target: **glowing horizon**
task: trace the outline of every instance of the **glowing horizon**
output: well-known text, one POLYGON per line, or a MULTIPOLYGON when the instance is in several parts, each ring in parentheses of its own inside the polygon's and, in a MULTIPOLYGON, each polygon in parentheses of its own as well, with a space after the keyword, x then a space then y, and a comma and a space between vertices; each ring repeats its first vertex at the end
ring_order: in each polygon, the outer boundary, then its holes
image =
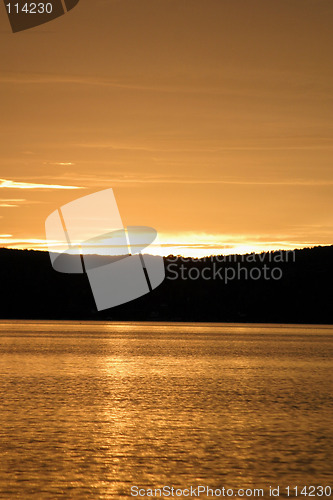
MULTIPOLYGON (((318 243, 314 241, 305 242, 285 242, 264 243, 252 242, 244 243, 236 242, 232 243, 229 237, 229 243, 219 246, 215 243, 211 242, 209 244, 199 243, 187 243, 177 235, 172 242, 167 242, 163 235, 159 235, 159 244, 162 250, 154 250, 154 243, 149 253, 153 255, 161 255, 165 257, 172 255, 175 256, 182 256, 186 258, 201 258, 216 255, 242 255, 252 253, 272 252, 282 250, 293 250, 305 248, 311 248, 319 246, 332 246, 331 242, 324 242, 318 243)), ((43 239, 28 239, 24 240, 8 238, 9 235, 0 235, 0 248, 26 250, 47 251, 51 248, 54 253, 63 252, 64 242, 55 241, 49 242, 43 239)), ((101 244, 98 248, 84 251, 84 254, 90 254, 109 255, 109 250, 101 244)), ((73 249, 73 254, 82 252, 73 249)), ((125 253, 121 251, 119 254, 125 253)), ((79 246, 79 241, 76 245, 79 246)))

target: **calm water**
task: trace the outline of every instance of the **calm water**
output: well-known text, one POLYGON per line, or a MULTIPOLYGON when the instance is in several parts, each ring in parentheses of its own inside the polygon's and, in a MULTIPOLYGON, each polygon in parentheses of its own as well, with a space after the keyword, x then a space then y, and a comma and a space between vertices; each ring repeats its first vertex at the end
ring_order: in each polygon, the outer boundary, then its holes
POLYGON ((131 498, 131 487, 156 488, 168 485, 184 489, 190 486, 207 485, 213 488, 266 488, 270 485, 332 485, 332 454, 333 428, 332 371, 333 327, 205 324, 91 323, 67 322, 1 322, 0 327, 0 374, 1 378, 0 449, 0 499, 106 499, 131 498))

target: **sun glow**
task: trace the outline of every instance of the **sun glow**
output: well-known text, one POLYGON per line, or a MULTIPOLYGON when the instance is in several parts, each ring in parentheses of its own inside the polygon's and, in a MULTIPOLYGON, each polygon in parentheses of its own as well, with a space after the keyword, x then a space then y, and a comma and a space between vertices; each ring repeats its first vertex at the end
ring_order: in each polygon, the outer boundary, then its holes
MULTIPOLYGON (((149 253, 153 255, 169 256, 169 255, 199 258, 207 257, 211 255, 227 255, 257 253, 280 250, 289 250, 297 248, 311 247, 319 245, 330 245, 330 243, 318 243, 314 241, 304 242, 273 241, 267 242, 248 239, 242 236, 232 235, 215 235, 188 233, 168 234, 170 233, 160 233, 157 240, 149 246, 149 253)), ((58 252, 69 251, 66 242, 54 240, 50 242, 40 238, 16 238, 9 234, 2 234, 0 237, 0 246, 13 249, 22 249, 58 252)), ((69 252, 72 254, 82 253, 86 254, 113 255, 118 255, 114 245, 111 248, 108 244, 101 241, 97 247, 90 246, 82 250, 82 246, 78 243, 73 245, 69 252)), ((118 254, 126 254, 124 250, 122 246, 118 254)))

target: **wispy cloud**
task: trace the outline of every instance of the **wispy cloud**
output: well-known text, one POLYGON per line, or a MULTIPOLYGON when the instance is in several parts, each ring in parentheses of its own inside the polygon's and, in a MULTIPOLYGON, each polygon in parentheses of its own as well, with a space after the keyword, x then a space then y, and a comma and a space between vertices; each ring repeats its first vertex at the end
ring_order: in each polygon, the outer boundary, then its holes
POLYGON ((77 186, 64 185, 50 184, 44 184, 24 182, 19 182, 11 180, 5 179, 0 179, 0 188, 26 189, 49 189, 64 190, 68 190, 85 189, 85 188, 77 186))
MULTIPOLYGON (((0 84, 23 85, 48 85, 59 84, 68 85, 95 86, 109 88, 148 91, 171 92, 201 93, 207 91, 197 87, 188 88, 181 84, 177 83, 161 83, 157 85, 152 85, 146 82, 138 83, 134 84, 128 81, 122 80, 117 80, 109 78, 101 78, 84 75, 70 75, 30 73, 19 72, 21 73, 8 72, 0 77, 0 84)), ((212 89, 217 93, 221 93, 221 89, 219 87, 212 89)))
POLYGON ((202 87, 202 83, 195 81, 189 86, 176 79, 171 79, 161 80, 153 85, 146 79, 140 82, 134 83, 126 79, 118 79, 89 76, 83 74, 79 75, 69 74, 65 75, 61 74, 43 73, 11 72, 7 72, 0 75, 0 84, 21 85, 60 85, 91 86, 128 90, 171 93, 177 93, 182 92, 187 94, 208 93, 221 94, 232 93, 238 95, 240 91, 232 87, 225 85, 211 85, 202 87))
POLYGON ((245 146, 243 145, 217 146, 209 145, 198 146, 197 144, 192 144, 186 147, 172 147, 167 144, 163 145, 137 144, 133 143, 129 144, 124 142, 97 142, 73 143, 71 147, 86 149, 106 150, 117 151, 127 151, 155 153, 219 153, 231 151, 239 152, 240 151, 248 152, 257 151, 287 151, 333 149, 333 146, 329 137, 315 137, 316 143, 309 144, 309 138, 307 138, 307 143, 298 143, 291 145, 287 143, 283 145, 279 144, 265 145, 258 144, 245 146))
POLYGON ((0 244, 8 248, 23 249, 27 249, 42 250, 47 249, 47 243, 44 239, 32 238, 28 239, 22 238, 14 238, 9 234, 0 234, 0 244))
POLYGON ((291 233, 279 234, 275 235, 269 234, 256 235, 252 234, 213 234, 184 232, 182 233, 159 233, 159 241, 162 248, 161 255, 179 255, 197 257, 202 257, 210 255, 218 255, 243 254, 255 252, 257 253, 278 250, 290 250, 298 248, 311 247, 322 245, 331 245, 330 238, 323 239, 316 234, 301 234, 296 236, 291 233))
POLYGON ((40 201, 23 199, 24 198, 0 198, 0 207, 2 208, 6 208, 19 207, 23 205, 27 205, 36 204, 42 203, 40 201))
MULTIPOLYGON (((328 179, 310 178, 283 178, 277 179, 265 178, 249 180, 245 178, 221 178, 217 177, 207 178, 202 177, 175 175, 157 175, 143 174, 139 176, 136 174, 123 174, 118 171, 107 177, 97 175, 76 175, 68 174, 60 177, 70 182, 73 180, 79 180, 89 186, 103 186, 106 184, 114 186, 121 185, 136 186, 154 184, 174 184, 197 185, 217 185, 256 186, 279 186, 320 187, 333 186, 333 180, 328 179)), ((57 179, 57 177, 52 178, 57 179)))
POLYGON ((261 70, 256 69, 252 71, 248 68, 240 70, 233 65, 222 74, 218 69, 208 73, 205 79, 198 77, 197 71, 186 71, 186 79, 184 83, 184 75, 173 74, 162 72, 157 80, 153 73, 137 77, 134 83, 130 76, 123 76, 116 78, 107 76, 103 77, 93 76, 84 73, 78 74, 70 74, 6 71, 0 76, 0 83, 15 85, 48 85, 52 84, 101 87, 132 91, 195 94, 207 94, 242 97, 245 95, 263 98, 274 94, 276 100, 282 96, 284 100, 289 97, 294 100, 308 97, 309 89, 314 97, 330 98, 331 93, 329 84, 324 79, 309 77, 308 72, 283 71, 261 70), (246 90, 240 82, 247 81, 246 90), (293 78, 294 85, 290 86, 290 78, 293 78), (284 89, 279 93, 276 89, 284 89))
POLYGON ((26 200, 27 199, 19 198, 0 198, 0 202, 25 202, 26 200))
POLYGON ((73 166, 76 164, 72 162, 44 162, 45 165, 62 166, 73 166))

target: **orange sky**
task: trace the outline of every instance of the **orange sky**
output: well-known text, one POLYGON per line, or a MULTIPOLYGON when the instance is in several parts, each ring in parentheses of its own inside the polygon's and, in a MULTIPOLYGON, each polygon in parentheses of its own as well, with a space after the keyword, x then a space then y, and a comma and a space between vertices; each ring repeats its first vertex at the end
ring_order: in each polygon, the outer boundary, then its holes
POLYGON ((77 197, 112 186, 125 225, 147 225, 157 229, 166 252, 201 255, 213 252, 289 248, 332 243, 333 214, 332 209, 333 177, 332 173, 333 3, 327 0, 81 0, 78 6, 66 15, 46 25, 16 34, 11 33, 4 6, 0 4, 0 101, 0 245, 43 248, 45 218, 59 206, 77 197))

